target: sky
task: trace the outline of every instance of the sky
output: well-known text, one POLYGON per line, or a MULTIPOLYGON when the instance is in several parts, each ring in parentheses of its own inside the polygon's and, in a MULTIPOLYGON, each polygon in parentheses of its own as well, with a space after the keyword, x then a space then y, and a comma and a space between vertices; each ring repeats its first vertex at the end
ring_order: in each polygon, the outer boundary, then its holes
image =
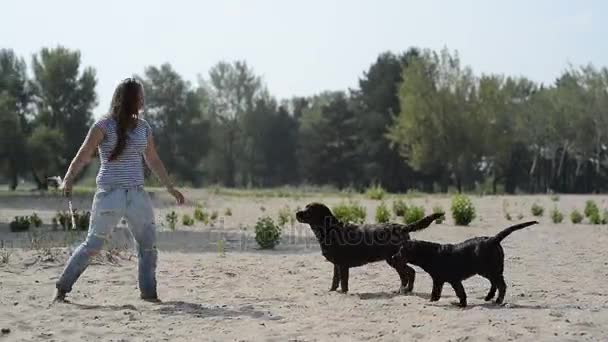
POLYGON ((96 68, 98 101, 95 116, 101 115, 107 110, 114 87, 123 78, 142 73, 146 66, 170 63, 178 73, 195 85, 199 75, 206 77, 210 68, 219 61, 245 60, 265 82, 270 92, 278 98, 311 95, 322 91, 355 88, 358 80, 382 51, 402 52, 411 47, 457 50, 464 65, 471 66, 476 73, 501 73, 517 76, 526 76, 538 82, 551 83, 569 64, 578 65, 592 63, 598 66, 608 66, 608 1, 574 0, 502 0, 443 0, 300 0, 180 0, 166 1, 144 0, 52 0, 4 0, 0 7, 0 48, 11 48, 28 62, 40 48, 60 45, 81 51, 83 65, 96 68))

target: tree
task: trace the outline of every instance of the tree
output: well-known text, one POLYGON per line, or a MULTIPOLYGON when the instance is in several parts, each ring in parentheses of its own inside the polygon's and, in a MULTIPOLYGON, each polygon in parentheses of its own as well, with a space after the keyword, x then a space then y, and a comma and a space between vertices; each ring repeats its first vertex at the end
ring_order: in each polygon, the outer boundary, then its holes
MULTIPOLYGON (((238 61, 232 63, 220 62, 209 71, 209 80, 205 83, 210 96, 209 111, 214 126, 213 145, 213 153, 211 159, 222 165, 214 171, 220 173, 211 177, 219 180, 226 186, 232 187, 236 185, 236 179, 238 175, 237 162, 244 153, 238 139, 242 139, 241 122, 244 115, 253 111, 256 101, 266 96, 267 92, 262 84, 261 78, 255 75, 254 71, 244 62, 238 61)), ((241 174, 241 184, 243 184, 243 175, 241 174)))
POLYGON ((203 114, 201 105, 206 97, 205 93, 194 89, 168 64, 164 64, 159 67, 151 66, 146 68, 142 80, 146 97, 146 117, 152 128, 159 154, 168 167, 180 180, 187 181, 196 186, 202 183, 202 173, 199 166, 200 161, 205 157, 209 147, 209 123, 203 114))
MULTIPOLYGON (((44 48, 32 58, 32 66, 34 77, 31 84, 36 108, 34 124, 38 126, 43 125, 51 129, 60 132, 63 137, 64 146, 55 151, 61 154, 63 163, 60 167, 60 171, 65 170, 80 147, 89 130, 93 120, 92 111, 96 104, 96 95, 95 90, 96 82, 95 69, 88 67, 81 70, 81 56, 79 51, 72 51, 60 46, 52 49, 44 48)), ((46 179, 34 177, 40 188, 46 188, 46 179)))
POLYGON ((472 71, 468 68, 461 69, 457 54, 452 57, 447 50, 443 50, 440 55, 426 51, 408 67, 404 69, 403 76, 404 81, 399 92, 401 111, 388 135, 389 139, 399 147, 402 154, 416 170, 431 174, 443 169, 442 186, 446 190, 448 178, 453 179, 460 192, 465 184, 472 184, 479 170, 479 164, 481 157, 481 143, 479 139, 482 121, 475 109, 476 96, 472 71))
POLYGON ((0 49, 0 139, 1 143, 0 150, 0 171, 9 178, 9 188, 12 190, 16 189, 18 182, 18 176, 27 169, 26 159, 25 136, 29 130, 29 123, 27 118, 30 100, 30 95, 27 85, 26 66, 24 60, 17 57, 12 50, 4 49, 0 49))
POLYGON ((62 150, 65 146, 63 134, 58 129, 54 129, 44 126, 37 126, 27 140, 27 146, 29 153, 29 161, 35 178, 45 180, 42 189, 46 189, 46 181, 49 177, 59 175, 63 171, 63 167, 66 162, 62 155, 62 150))
POLYGON ((399 154, 397 148, 393 148, 391 143, 386 136, 395 116, 400 112, 400 106, 398 94, 399 85, 403 82, 402 72, 420 53, 417 49, 413 48, 398 56, 390 52, 382 53, 359 80, 359 90, 353 91, 353 101, 356 105, 355 109, 362 141, 358 152, 362 165, 362 170, 365 183, 378 183, 390 191, 404 191, 412 186, 413 171, 399 154))

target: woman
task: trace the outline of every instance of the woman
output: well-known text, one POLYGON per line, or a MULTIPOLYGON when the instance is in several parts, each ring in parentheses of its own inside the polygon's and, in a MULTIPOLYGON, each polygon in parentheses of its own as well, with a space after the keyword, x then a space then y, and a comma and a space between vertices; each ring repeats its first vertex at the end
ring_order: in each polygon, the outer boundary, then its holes
POLYGON ((141 298, 150 301, 158 301, 155 274, 157 258, 156 241, 156 232, 153 209, 149 197, 143 188, 144 182, 144 160, 179 204, 184 203, 184 196, 172 185, 165 168, 156 151, 149 124, 138 116, 144 105, 143 87, 136 79, 128 78, 121 82, 115 90, 112 100, 110 114, 96 122, 92 127, 66 173, 62 187, 65 196, 71 196, 74 179, 79 172, 91 159, 96 148, 98 149, 101 165, 96 179, 97 189, 94 197, 87 239, 74 251, 56 285, 55 301, 63 301, 76 281, 88 265, 91 257, 99 252, 115 226, 122 217, 126 218, 137 244, 139 263, 138 278, 141 298))

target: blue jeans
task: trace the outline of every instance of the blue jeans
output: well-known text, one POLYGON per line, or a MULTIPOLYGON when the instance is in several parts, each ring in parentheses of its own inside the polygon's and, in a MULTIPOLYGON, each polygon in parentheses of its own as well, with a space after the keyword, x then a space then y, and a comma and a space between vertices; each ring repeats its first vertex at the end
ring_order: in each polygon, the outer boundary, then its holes
POLYGON ((110 188, 100 188, 95 194, 92 207, 90 223, 86 240, 74 251, 56 284, 57 289, 66 293, 71 291, 73 285, 88 266, 91 258, 101 250, 105 241, 109 240, 112 230, 122 217, 125 217, 137 244, 139 262, 138 267, 138 279, 141 296, 145 298, 153 298, 157 296, 155 275, 157 262, 156 235, 156 230, 152 205, 149 197, 142 187, 122 188, 110 188))

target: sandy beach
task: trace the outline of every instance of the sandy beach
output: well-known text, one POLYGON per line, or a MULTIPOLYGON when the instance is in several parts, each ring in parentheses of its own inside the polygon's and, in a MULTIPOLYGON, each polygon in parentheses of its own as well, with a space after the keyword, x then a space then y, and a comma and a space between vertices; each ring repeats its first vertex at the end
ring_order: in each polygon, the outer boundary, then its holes
MULTIPOLYGON (((7 224, 11 217, 36 210, 47 221, 63 204, 55 198, 0 198, 2 252, 10 254, 8 263, 0 265, 0 328, 5 329, 0 341, 326 341, 384 340, 389 341, 604 341, 608 338, 608 248, 608 226, 572 225, 567 216, 573 208, 583 209, 586 199, 593 199, 604 208, 606 196, 563 196, 555 203, 547 196, 496 197, 473 197, 479 217, 470 227, 455 227, 450 217, 445 223, 414 234, 414 238, 443 242, 458 242, 473 236, 492 235, 511 223, 504 218, 505 211, 531 219, 530 204, 537 202, 546 207, 540 225, 514 233, 502 243, 505 250, 506 305, 498 306, 482 301, 490 284, 479 276, 464 282, 470 304, 465 310, 452 305, 457 300, 451 288, 446 285, 440 302, 430 303, 431 279, 418 267, 414 294, 394 295, 399 283, 397 274, 385 263, 375 263, 351 270, 350 291, 347 295, 328 291, 331 280, 332 265, 324 260, 307 227, 297 224, 285 230, 283 242, 274 251, 260 251, 251 240, 251 229, 260 215, 276 216, 278 210, 287 206, 294 209, 316 199, 336 204, 343 198, 311 197, 293 198, 220 196, 191 190, 189 197, 220 213, 220 220, 214 227, 197 225, 172 232, 159 224, 159 293, 163 302, 156 304, 139 301, 136 277, 138 264, 128 242, 125 249, 101 254, 78 281, 68 303, 50 305, 55 282, 72 247, 34 249, 21 245, 26 238, 8 231, 7 224), (567 215, 563 224, 552 224, 547 214, 554 205, 567 215), (217 245, 218 235, 228 241, 222 250, 217 245), (229 207, 234 215, 221 215, 229 207)), ((429 210, 436 205, 449 209, 449 197, 423 196, 407 200, 429 210)), ((192 211, 192 206, 176 208, 165 198, 156 197, 155 204, 159 221, 170 210, 192 211)), ((368 210, 368 221, 373 221, 373 210, 379 202, 359 198, 368 210)), ((77 204, 83 208, 91 202, 85 195, 77 204)))

